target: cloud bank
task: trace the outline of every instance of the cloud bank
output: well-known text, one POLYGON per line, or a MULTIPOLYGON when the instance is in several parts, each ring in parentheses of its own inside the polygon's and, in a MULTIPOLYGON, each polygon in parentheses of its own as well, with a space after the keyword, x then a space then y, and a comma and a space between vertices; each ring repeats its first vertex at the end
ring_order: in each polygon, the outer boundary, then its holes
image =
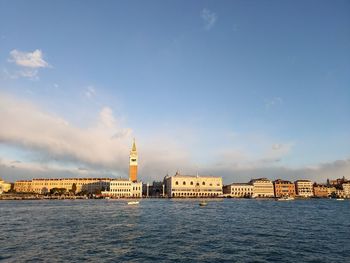
MULTIPOLYGON (((30 159, 12 159, 6 156, 0 156, 0 176, 10 181, 21 179, 29 179, 35 177, 57 177, 128 176, 128 156, 133 137, 133 129, 122 126, 120 121, 113 115, 112 109, 106 106, 101 108, 93 123, 86 128, 81 128, 54 114, 46 111, 38 107, 31 102, 0 93, 0 151, 1 145, 18 148, 29 153, 30 159)), ((192 137, 175 136, 167 131, 157 131, 151 137, 137 139, 139 155, 139 176, 142 181, 161 180, 167 173, 171 175, 178 171, 185 174, 201 174, 222 176, 225 183, 238 182, 245 182, 257 177, 277 178, 293 180, 304 178, 322 182, 329 178, 348 176, 350 172, 350 159, 330 161, 310 167, 292 168, 282 165, 281 160, 290 154, 294 146, 294 142, 271 142, 265 138, 254 139, 242 138, 236 133, 235 137, 237 141, 245 140, 255 145, 262 144, 260 148, 249 151, 243 147, 229 147, 213 152, 207 152, 208 161, 199 162, 194 158, 192 141, 192 137)), ((186 134, 187 130, 180 130, 179 134, 186 134)))
POLYGON ((118 168, 121 164, 125 162, 125 158, 131 139, 131 130, 119 128, 117 123, 110 108, 104 107, 99 114, 97 121, 90 128, 84 129, 76 127, 65 120, 53 114, 47 113, 41 110, 29 102, 19 100, 9 96, 1 95, 0 100, 0 118, 2 122, 2 126, 7 128, 0 128, 0 142, 21 147, 41 153, 49 158, 65 161, 80 162, 95 166, 104 166, 110 168, 118 168))

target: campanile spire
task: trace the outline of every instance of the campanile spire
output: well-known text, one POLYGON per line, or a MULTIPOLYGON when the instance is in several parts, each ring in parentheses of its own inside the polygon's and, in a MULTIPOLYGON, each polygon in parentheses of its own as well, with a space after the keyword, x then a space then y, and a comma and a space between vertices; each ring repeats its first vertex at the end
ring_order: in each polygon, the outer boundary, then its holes
POLYGON ((136 145, 135 139, 134 137, 132 148, 130 152, 129 159, 129 177, 130 181, 135 182, 137 181, 137 175, 138 157, 136 145))

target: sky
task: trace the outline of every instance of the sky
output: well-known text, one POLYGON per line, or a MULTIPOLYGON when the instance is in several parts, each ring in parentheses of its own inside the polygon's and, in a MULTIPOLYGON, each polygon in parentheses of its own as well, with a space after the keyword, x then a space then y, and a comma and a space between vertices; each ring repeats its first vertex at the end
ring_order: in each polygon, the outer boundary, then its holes
POLYGON ((248 182, 251 178, 264 177, 272 179, 309 179, 323 183, 327 178, 350 177, 350 2, 339 0, 273 1, 106 1, 36 1, 0 0, 0 177, 10 181, 40 177, 128 177, 128 156, 134 137, 139 151, 139 179, 147 183, 175 173, 223 176, 224 183, 248 182))

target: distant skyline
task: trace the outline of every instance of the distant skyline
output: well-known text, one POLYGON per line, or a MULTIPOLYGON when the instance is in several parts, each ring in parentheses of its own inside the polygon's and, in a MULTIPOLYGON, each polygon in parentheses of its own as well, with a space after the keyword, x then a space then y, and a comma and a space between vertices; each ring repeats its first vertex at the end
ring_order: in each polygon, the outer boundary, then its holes
POLYGON ((10 181, 40 177, 128 176, 128 155, 135 136, 139 154, 139 179, 145 182, 162 179, 168 172, 171 176, 178 170, 183 174, 221 175, 225 183, 244 182, 256 177, 279 178, 293 180, 305 178, 322 182, 327 178, 350 177, 350 1, 344 1, 152 1, 15 1, 0 0, 0 177, 10 181))

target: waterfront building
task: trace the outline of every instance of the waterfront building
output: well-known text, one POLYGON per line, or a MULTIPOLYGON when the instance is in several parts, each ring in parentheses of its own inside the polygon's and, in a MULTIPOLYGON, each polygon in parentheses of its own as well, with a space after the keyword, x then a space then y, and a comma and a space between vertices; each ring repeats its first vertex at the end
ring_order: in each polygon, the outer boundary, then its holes
POLYGON ((173 176, 169 176, 165 177, 165 184, 166 192, 168 197, 216 197, 223 194, 222 187, 222 177, 211 176, 187 175, 182 175, 178 172, 173 176))
POLYGON ((328 187, 324 185, 315 185, 313 186, 314 196, 317 197, 322 198, 330 196, 328 192, 328 187))
POLYGON ((278 179, 273 182, 274 185, 274 189, 275 197, 284 197, 286 196, 295 197, 296 193, 295 192, 295 187, 294 183, 284 180, 278 179))
POLYGON ((336 188, 334 186, 331 186, 327 187, 327 193, 329 197, 333 195, 336 195, 336 188))
POLYGON ((131 151, 130 150, 129 161, 129 177, 130 181, 135 182, 137 182, 137 177, 138 159, 138 155, 136 147, 135 139, 134 139, 131 151))
POLYGON ((58 189, 64 189, 67 191, 73 191, 75 187, 75 192, 77 193, 81 192, 92 193, 105 190, 109 186, 110 178, 35 178, 30 181, 16 181, 14 189, 18 192, 32 192, 40 194, 45 194, 51 192, 49 191, 55 188, 58 189))
POLYGON ((330 185, 335 186, 340 186, 344 183, 350 182, 344 177, 343 178, 339 178, 334 180, 330 180, 330 185))
POLYGON ((249 183, 253 185, 253 197, 256 198, 261 198, 274 197, 274 187, 272 181, 266 178, 259 178, 257 179, 252 179, 249 183))
POLYGON ((346 197, 345 193, 343 189, 336 189, 336 197, 339 198, 346 198, 346 197))
POLYGON ((118 198, 131 198, 133 197, 138 198, 142 197, 142 182, 133 182, 128 179, 112 179, 109 184, 109 190, 105 191, 103 191, 101 195, 106 196, 118 198))
POLYGON ((246 198, 254 196, 253 195, 253 186, 252 184, 242 183, 233 183, 229 185, 225 185, 223 188, 223 194, 228 197, 246 198))
POLYGON ((343 183, 342 185, 345 197, 348 198, 350 198, 350 182, 346 182, 348 183, 343 183))
POLYGON ((0 194, 5 193, 3 192, 7 192, 11 190, 11 183, 6 182, 0 178, 0 194))
POLYGON ((30 180, 19 180, 14 183, 14 190, 19 193, 27 193, 32 192, 32 181, 30 180))
POLYGON ((296 182, 295 180, 296 194, 300 197, 312 197, 313 195, 313 183, 309 180, 297 180, 296 182))

